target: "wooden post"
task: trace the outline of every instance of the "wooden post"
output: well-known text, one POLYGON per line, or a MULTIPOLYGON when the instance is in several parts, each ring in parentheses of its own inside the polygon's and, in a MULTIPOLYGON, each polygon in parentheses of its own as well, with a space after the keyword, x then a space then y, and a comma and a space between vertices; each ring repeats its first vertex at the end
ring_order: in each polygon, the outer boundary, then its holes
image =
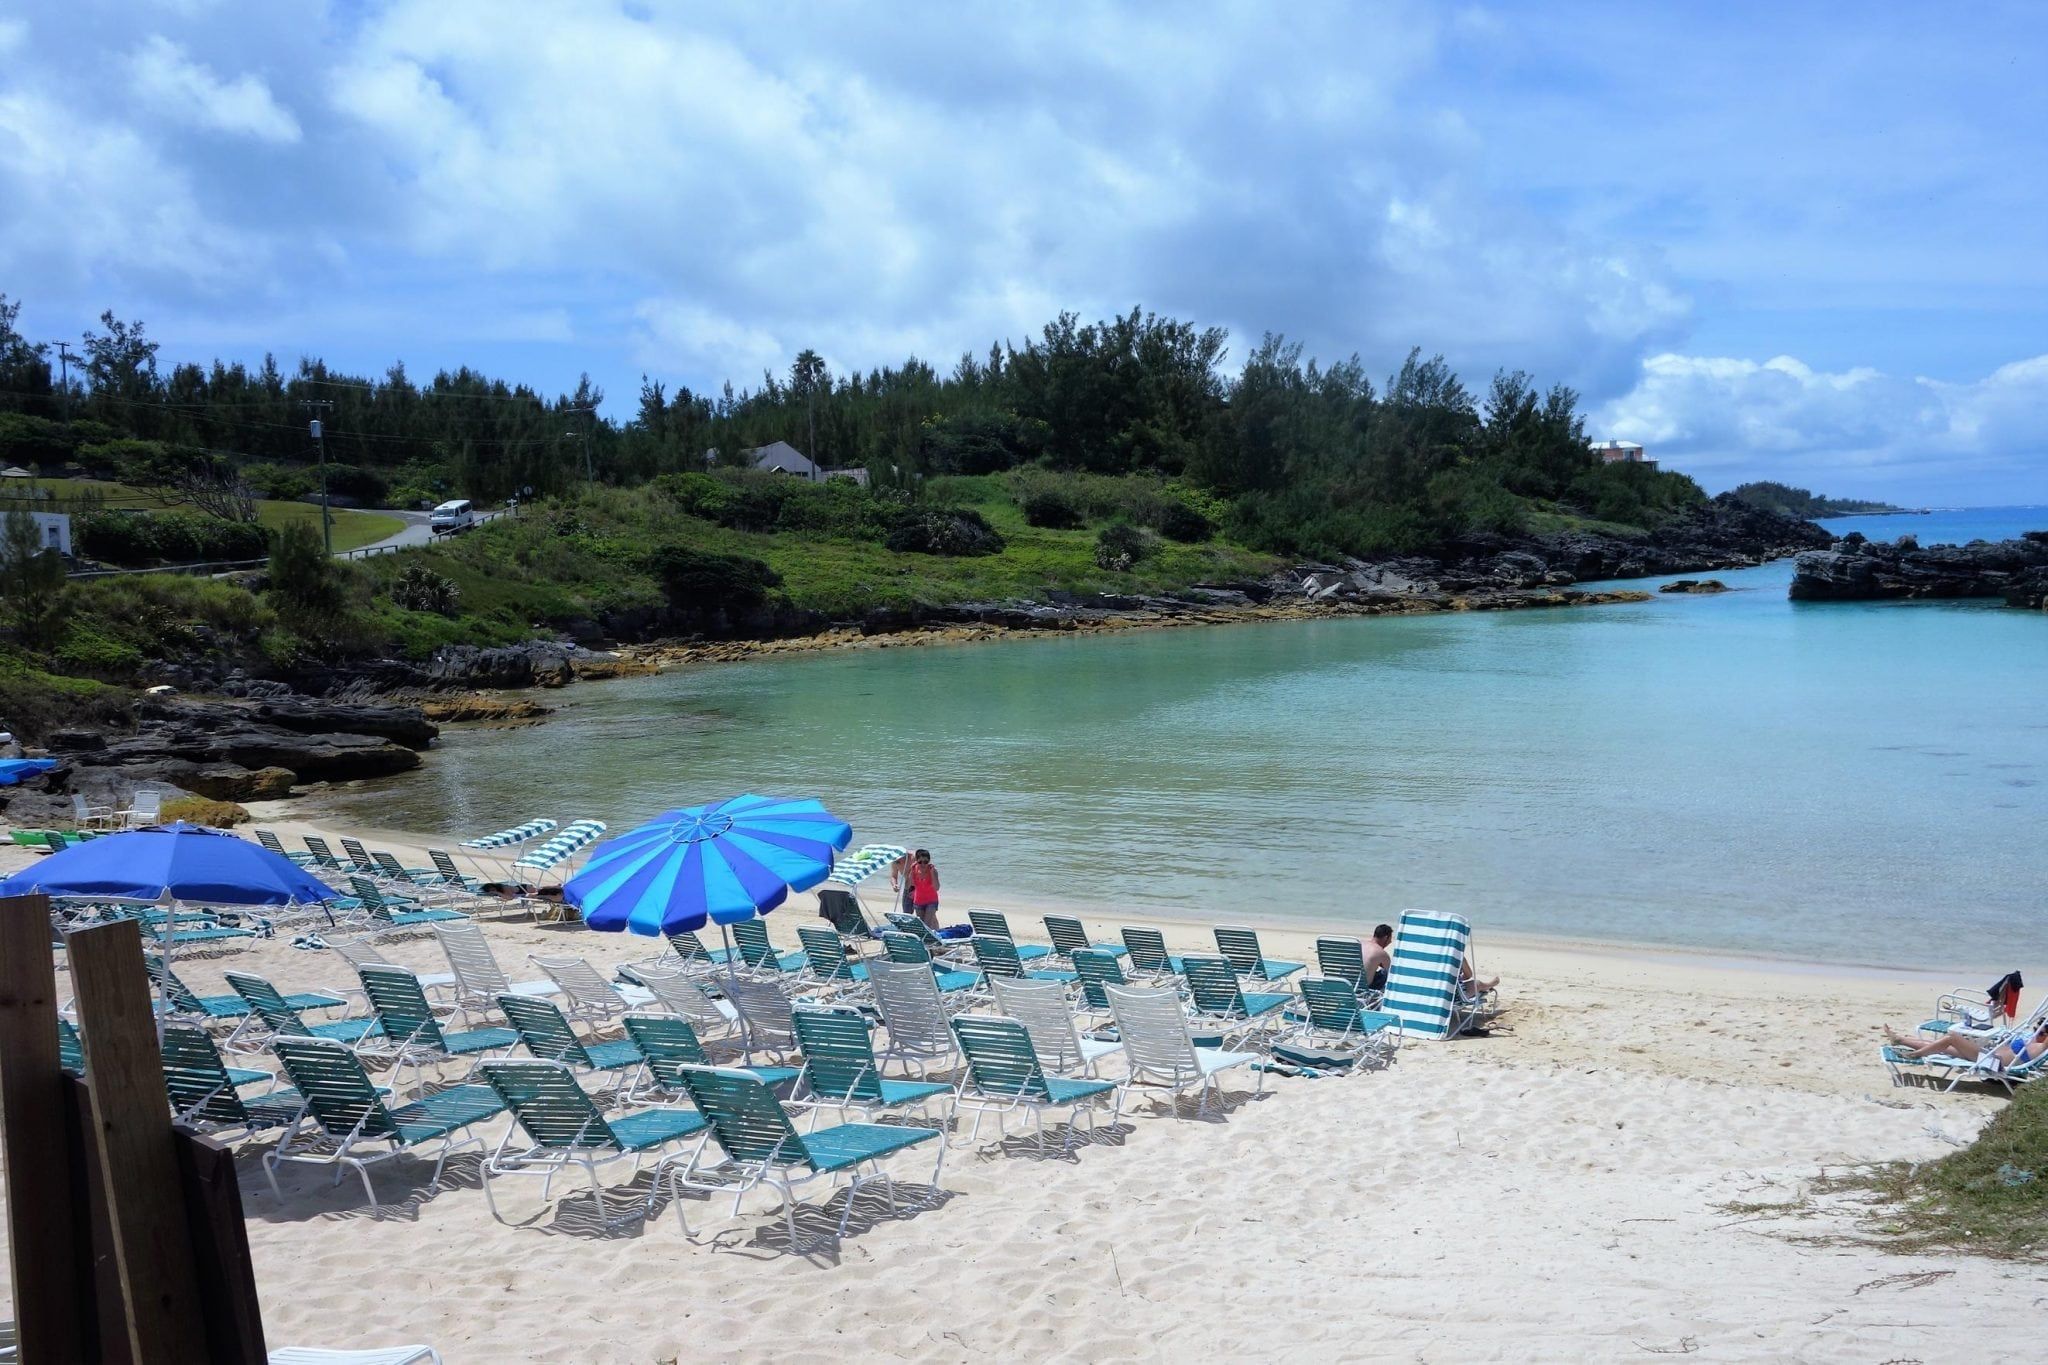
POLYGON ((192 1255, 199 1287, 210 1362, 265 1365, 267 1358, 260 1308, 233 1152, 213 1139, 178 1128, 175 1141, 191 1222, 192 1255))
POLYGON ((77 995, 92 1103, 94 1132, 125 1307, 130 1353, 137 1361, 205 1361, 206 1339, 194 1268, 187 1207, 167 1107, 153 1007, 136 922, 123 920, 73 931, 68 937, 71 972, 77 995))
POLYGON ((124 1304, 97 1148, 92 1138, 93 1121, 90 1089, 82 1078, 70 1075, 62 1077, 67 1141, 73 1154, 71 1206, 81 1231, 76 1239, 79 1256, 78 1281, 90 1298, 80 1311, 87 1314, 91 1335, 87 1350, 80 1358, 101 1365, 132 1365, 124 1304))
POLYGON ((48 899, 39 895, 0 898, 0 1129, 4 1142, 14 1311, 22 1358, 27 1361, 69 1361, 90 1359, 93 1295, 81 1235, 86 1232, 75 1215, 72 1192, 83 1187, 83 1173, 74 1169, 75 1150, 66 1139, 66 1088, 58 1060, 55 985, 48 899))

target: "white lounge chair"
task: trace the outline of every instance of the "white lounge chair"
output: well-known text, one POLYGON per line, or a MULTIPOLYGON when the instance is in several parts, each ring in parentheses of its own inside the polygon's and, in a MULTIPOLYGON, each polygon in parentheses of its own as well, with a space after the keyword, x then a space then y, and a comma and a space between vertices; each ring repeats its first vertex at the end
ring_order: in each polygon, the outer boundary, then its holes
POLYGON ((1059 983, 999 978, 992 980, 997 1012, 1016 1020, 1028 1031, 1037 1059, 1052 1074, 1081 1073, 1091 1077, 1098 1075, 1097 1064, 1103 1058, 1121 1050, 1122 1043, 1081 1036, 1066 1001, 1065 990, 1059 983))
MULTIPOLYGON (((1219 1073, 1260 1060, 1258 1054, 1196 1047, 1178 994, 1170 990, 1105 987, 1131 1072, 1124 1089, 1146 1084, 1162 1088, 1174 1097, 1173 1114, 1179 1119, 1178 1095, 1191 1088, 1197 1092, 1197 1117, 1206 1111, 1210 1095, 1220 1095, 1219 1073)), ((1263 1089, 1263 1071, 1256 1071, 1255 1092, 1263 1089)))
POLYGON ((658 1006, 688 1021, 699 1038, 706 1042, 737 1036, 740 1030, 737 1012, 729 1002, 711 998, 684 970, 662 971, 640 968, 632 974, 650 994, 658 1006))
POLYGON ((465 1015, 497 1013, 497 998, 505 994, 539 997, 554 996, 560 988, 551 980, 510 983, 497 961, 482 928, 473 922, 438 923, 431 927, 450 965, 454 979, 455 1002, 465 1015))
MULTIPOLYGON (((370 939, 337 937, 328 943, 339 955, 353 967, 374 966, 405 966, 390 959, 378 949, 370 939)), ((446 994, 454 989, 457 979, 453 973, 414 973, 423 988, 431 993, 446 994)))
POLYGON ((867 964, 876 1002, 886 1029, 886 1044, 877 1054, 884 1067, 893 1059, 900 1059, 920 1076, 928 1075, 935 1062, 948 1068, 959 1065, 958 1043, 949 1025, 949 1015, 932 970, 928 965, 875 959, 867 964))
POLYGON ((569 1017, 601 1024, 622 1016, 630 1010, 644 1008, 653 1003, 653 994, 644 987, 614 985, 601 976, 584 958, 533 954, 528 958, 557 984, 567 1004, 565 1012, 569 1017))

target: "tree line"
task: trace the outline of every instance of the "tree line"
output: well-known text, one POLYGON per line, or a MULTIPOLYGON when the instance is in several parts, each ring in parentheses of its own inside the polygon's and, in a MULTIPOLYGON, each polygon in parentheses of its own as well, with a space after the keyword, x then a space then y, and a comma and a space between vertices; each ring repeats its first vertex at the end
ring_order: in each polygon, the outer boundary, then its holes
POLYGON ((49 467, 119 457, 164 478, 219 482, 226 468, 266 495, 291 496, 318 454, 306 430, 310 417, 323 419, 327 460, 353 474, 365 500, 557 493, 587 477, 622 486, 740 463, 746 449, 785 439, 827 467, 865 467, 878 494, 915 498, 931 476, 991 474, 1023 467, 1176 480, 1226 504, 1226 532, 1258 548, 1322 554, 1412 548, 1473 531, 1517 529, 1537 503, 1608 520, 1647 525, 1704 496, 1688 477, 1637 466, 1603 466, 1590 457, 1577 394, 1560 384, 1542 388, 1523 372, 1502 372, 1478 395, 1440 358, 1413 353, 1377 387, 1356 355, 1324 365, 1281 336, 1267 335, 1231 373, 1224 331, 1137 310, 1090 324, 1064 313, 1031 338, 961 355, 945 373, 924 360, 835 374, 812 349, 749 389, 726 383, 713 395, 645 377, 631 413, 603 413, 604 394, 585 376, 574 391, 552 396, 463 367, 418 383, 397 363, 379 377, 341 373, 318 361, 163 365, 142 323, 105 314, 82 334, 67 373, 52 348, 18 333, 19 306, 0 294, 0 459, 49 467))

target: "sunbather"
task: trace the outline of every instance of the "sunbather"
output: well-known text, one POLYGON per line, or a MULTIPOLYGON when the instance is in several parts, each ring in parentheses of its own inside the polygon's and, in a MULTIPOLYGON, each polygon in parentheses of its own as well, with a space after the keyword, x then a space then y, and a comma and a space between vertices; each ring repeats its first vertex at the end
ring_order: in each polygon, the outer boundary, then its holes
POLYGON ((1483 995, 1496 989, 1499 983, 1499 977, 1482 980, 1476 978, 1469 953, 1461 963, 1459 981, 1461 993, 1468 998, 1483 995))
POLYGON ((1992 1064, 1995 1069, 2002 1070, 2025 1063, 2039 1057, 2048 1046, 2048 1020, 2044 1020, 2031 1034, 2013 1037, 1994 1045, 1992 1041, 1956 1033, 1945 1034, 1923 1041, 1907 1037, 1888 1027, 1885 1031, 1892 1046, 1905 1050, 1907 1055, 1899 1060, 1916 1061, 1941 1054, 1974 1063, 1982 1059, 1987 1049, 1996 1047, 1992 1064))
POLYGON ((1373 931, 1369 945, 1361 944, 1365 978, 1361 985, 1365 991, 1384 992, 1392 960, 1390 950, 1394 935, 1393 926, 1381 922, 1373 931))

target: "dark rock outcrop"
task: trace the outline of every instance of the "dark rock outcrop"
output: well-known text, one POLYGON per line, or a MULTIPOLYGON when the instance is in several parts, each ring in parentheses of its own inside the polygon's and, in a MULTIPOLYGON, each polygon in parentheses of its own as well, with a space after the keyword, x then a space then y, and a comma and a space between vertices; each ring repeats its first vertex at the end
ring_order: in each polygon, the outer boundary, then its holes
POLYGON ((1796 558, 1789 594, 1792 599, 1814 601, 1997 598, 2026 609, 2041 610, 2048 601, 2048 532, 2034 530, 2015 540, 1921 547, 1909 537, 1890 544, 1847 537, 1833 549, 1804 552, 1796 558))
POLYGON ((1687 578, 1675 580, 1660 586, 1658 592, 1666 594, 1693 594, 1710 595, 1729 591, 1726 584, 1717 579, 1696 580, 1687 578))

